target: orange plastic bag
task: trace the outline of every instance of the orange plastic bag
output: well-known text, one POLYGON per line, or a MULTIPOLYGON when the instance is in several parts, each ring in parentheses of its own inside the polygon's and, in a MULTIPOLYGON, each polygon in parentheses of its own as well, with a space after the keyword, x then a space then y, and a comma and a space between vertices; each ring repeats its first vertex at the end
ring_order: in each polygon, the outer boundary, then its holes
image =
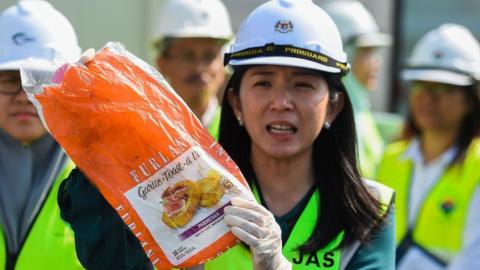
POLYGON ((183 268, 203 263, 236 244, 236 239, 223 221, 223 210, 233 196, 252 198, 246 182, 238 168, 221 147, 208 133, 186 105, 155 70, 117 44, 109 43, 95 55, 94 59, 85 65, 73 64, 64 72, 63 83, 48 85, 28 95, 35 99, 49 131, 65 150, 69 156, 97 187, 106 199, 115 209, 141 242, 147 255, 157 269, 183 268))

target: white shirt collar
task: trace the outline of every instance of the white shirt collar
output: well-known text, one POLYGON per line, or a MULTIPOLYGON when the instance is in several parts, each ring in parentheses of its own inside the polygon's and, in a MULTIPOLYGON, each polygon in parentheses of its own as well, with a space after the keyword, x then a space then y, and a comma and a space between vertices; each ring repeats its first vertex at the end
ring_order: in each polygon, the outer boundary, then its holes
MULTIPOLYGON (((423 154, 421 150, 421 146, 419 138, 415 137, 411 142, 406 150, 402 156, 402 159, 408 159, 412 160, 416 164, 424 164, 424 158, 423 154)), ((434 160, 429 163, 434 164, 442 166, 448 166, 453 160, 458 151, 458 145, 455 144, 448 149, 440 156, 434 160)))

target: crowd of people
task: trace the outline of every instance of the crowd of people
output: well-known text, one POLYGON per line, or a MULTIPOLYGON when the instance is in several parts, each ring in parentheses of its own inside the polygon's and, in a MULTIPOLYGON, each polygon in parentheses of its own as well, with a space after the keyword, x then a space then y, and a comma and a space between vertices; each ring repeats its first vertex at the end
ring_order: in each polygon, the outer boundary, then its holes
MULTIPOLYGON (((480 214, 473 209, 480 208, 480 96, 480 43, 466 27, 447 22, 430 31, 418 40, 401 75, 408 92, 408 108, 402 131, 393 142, 385 141, 372 114, 369 96, 377 87, 382 62, 378 50, 394 43, 390 35, 381 32, 374 18, 361 2, 350 0, 335 1, 321 7, 310 0, 269 0, 253 10, 234 34, 226 7, 220 0, 167 0, 161 12, 155 43, 157 68, 214 138, 218 141, 240 168, 256 198, 256 202, 236 200, 225 211, 224 221, 242 243, 196 269, 480 269, 480 214), (274 52, 245 53, 268 46, 274 52), (309 52, 303 55, 287 52, 295 50, 309 52)), ((154 269, 139 241, 92 183, 72 162, 46 130, 21 85, 20 64, 31 57, 52 61, 59 57, 77 62, 81 52, 75 31, 69 21, 47 1, 23 0, 3 11, 0 18, 0 269, 154 269)))

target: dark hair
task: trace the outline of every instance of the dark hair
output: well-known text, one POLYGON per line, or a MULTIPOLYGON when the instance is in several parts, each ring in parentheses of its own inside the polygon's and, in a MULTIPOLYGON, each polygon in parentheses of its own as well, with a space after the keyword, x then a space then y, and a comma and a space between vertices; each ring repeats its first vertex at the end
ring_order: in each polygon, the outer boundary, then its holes
MULTIPOLYGON (((478 83, 469 86, 459 87, 464 94, 465 101, 470 105, 470 112, 465 115, 462 121, 460 131, 456 140, 459 149, 451 164, 463 161, 463 160, 470 145, 473 140, 480 135, 480 101, 478 83)), ((415 123, 412 114, 410 109, 402 134, 401 139, 407 140, 420 135, 421 131, 415 123)))
MULTIPOLYGON (((303 253, 314 253, 328 244, 337 237, 340 232, 345 231, 345 237, 339 247, 342 247, 351 243, 355 240, 359 240, 365 243, 369 239, 368 231, 374 227, 383 224, 384 219, 380 212, 380 204, 368 191, 358 171, 356 153, 356 137, 354 119, 352 106, 339 75, 324 73, 329 89, 343 92, 345 97, 345 106, 339 114, 329 130, 323 129, 314 142, 313 155, 315 186, 320 194, 319 210, 320 214, 314 230, 308 241, 297 248, 303 253)), ((233 111, 225 94, 223 99, 219 141, 224 148, 236 163, 249 181, 254 180, 254 172, 250 163, 250 152, 251 140, 244 127, 238 125, 233 111)), ((234 72, 227 85, 227 90, 232 89, 235 95, 239 94, 241 80, 245 72, 250 66, 234 67, 234 72)))

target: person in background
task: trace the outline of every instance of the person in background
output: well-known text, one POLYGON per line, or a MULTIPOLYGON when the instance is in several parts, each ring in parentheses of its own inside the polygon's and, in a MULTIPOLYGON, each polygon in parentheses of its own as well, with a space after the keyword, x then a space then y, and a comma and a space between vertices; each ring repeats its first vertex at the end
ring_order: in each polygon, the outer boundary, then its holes
POLYGON ((384 146, 384 142, 379 129, 372 113, 369 98, 369 94, 377 88, 379 73, 382 67, 382 63, 378 51, 381 47, 389 46, 391 42, 389 34, 381 33, 378 26, 373 17, 363 4, 357 1, 340 0, 331 2, 325 5, 325 9, 336 23, 339 29, 348 56, 351 60, 352 70, 348 75, 344 77, 343 81, 351 99, 354 111, 357 130, 358 152, 361 172, 364 177, 373 178, 375 174, 376 168, 381 158, 384 146))
POLYGON ((480 77, 480 46, 469 30, 462 26, 453 24, 444 24, 424 35, 415 46, 403 77, 409 84, 409 115, 402 140, 387 147, 379 169, 378 180, 392 187, 397 191, 396 204, 397 269, 480 269, 480 142, 478 138, 480 130, 480 104, 478 84, 480 77))
POLYGON ((34 106, 29 101, 21 86, 20 63, 30 57, 52 60, 57 56, 72 60, 78 58, 80 50, 75 32, 68 20, 46 1, 24 0, 0 13, 0 269, 15 269, 19 270, 36 269, 83 269, 76 257, 73 233, 68 225, 60 217, 60 212, 56 202, 58 186, 69 173, 73 166, 66 155, 42 125, 34 106))
POLYGON ((158 26, 155 43, 157 51, 156 64, 161 73, 214 137, 218 137, 218 127, 220 120, 220 107, 218 103, 217 94, 224 85, 226 77, 226 72, 223 66, 223 47, 233 35, 229 16, 227 10, 220 0, 168 0, 159 15, 158 26))
MULTIPOLYGON (((378 183, 362 179, 357 168, 355 129, 352 107, 341 80, 349 67, 338 30, 331 18, 310 0, 271 0, 256 8, 245 20, 224 60, 234 70, 223 99, 219 141, 244 174, 256 198, 256 202, 233 198, 231 206, 225 208, 224 221, 235 235, 243 242, 202 266, 206 269, 230 270, 336 269, 377 269, 388 270, 394 268, 394 251, 393 190, 378 183)), ((152 269, 151 265, 138 240, 80 170, 74 170, 61 186, 59 200, 63 217, 70 223, 80 244, 79 259, 90 269, 152 269)))

